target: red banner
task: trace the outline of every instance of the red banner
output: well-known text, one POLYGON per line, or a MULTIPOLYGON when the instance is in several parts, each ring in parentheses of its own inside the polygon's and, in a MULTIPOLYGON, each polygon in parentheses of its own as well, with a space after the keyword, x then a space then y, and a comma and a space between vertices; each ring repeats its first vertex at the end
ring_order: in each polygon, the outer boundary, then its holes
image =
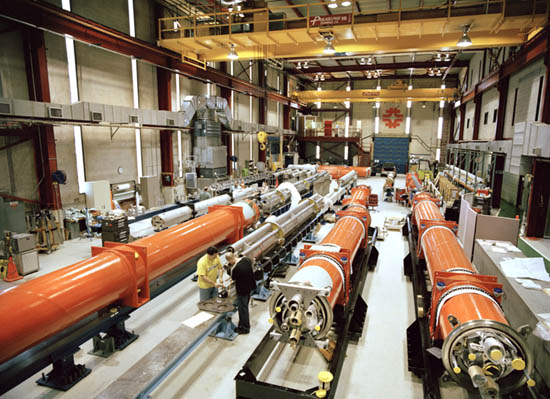
POLYGON ((328 26, 346 24, 351 24, 352 20, 352 14, 351 13, 347 14, 327 15, 313 16, 309 17, 309 26, 311 27, 324 26, 328 26))

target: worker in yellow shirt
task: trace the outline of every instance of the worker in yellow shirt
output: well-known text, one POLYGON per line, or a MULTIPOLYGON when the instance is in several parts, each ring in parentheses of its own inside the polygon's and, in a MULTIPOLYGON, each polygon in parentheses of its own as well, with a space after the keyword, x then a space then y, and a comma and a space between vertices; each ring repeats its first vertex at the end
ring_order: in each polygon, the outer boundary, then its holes
POLYGON ((218 293, 217 289, 223 285, 217 282, 221 280, 223 269, 219 256, 219 252, 216 247, 211 246, 207 249, 207 253, 198 260, 197 267, 198 285, 200 293, 200 301, 202 302, 216 297, 218 293))

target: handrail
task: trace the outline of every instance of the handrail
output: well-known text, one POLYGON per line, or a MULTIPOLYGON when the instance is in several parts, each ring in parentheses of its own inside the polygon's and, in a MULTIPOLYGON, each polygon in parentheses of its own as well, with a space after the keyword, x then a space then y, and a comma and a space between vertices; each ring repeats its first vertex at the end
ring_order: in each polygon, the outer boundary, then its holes
MULTIPOLYGON (((327 2, 315 2, 312 3, 285 5, 251 9, 224 11, 209 13, 196 13, 191 16, 182 16, 159 18, 159 39, 162 40, 164 32, 178 32, 180 37, 197 37, 196 32, 198 28, 211 27, 219 28, 246 25, 266 24, 266 31, 270 31, 269 22, 285 22, 306 21, 306 28, 310 29, 310 18, 318 15, 311 12, 312 7, 325 7, 327 2), (250 17, 262 13, 267 16, 259 19, 240 21, 233 21, 234 18, 243 15, 250 17), (269 13, 285 12, 296 11, 291 18, 286 16, 280 18, 269 18, 269 13), (300 10, 306 9, 305 14, 300 10), (185 36, 187 30, 190 34, 185 36)), ((355 25, 355 17, 381 14, 394 14, 398 16, 397 22, 402 21, 402 12, 408 12, 434 10, 447 10, 447 15, 452 16, 451 11, 467 7, 485 6, 487 14, 490 6, 497 5, 504 7, 505 0, 473 0, 459 3, 448 2, 442 5, 403 7, 401 3, 397 8, 387 9, 370 9, 354 12, 352 7, 348 13, 335 13, 331 15, 342 15, 347 14, 351 16, 350 23, 342 25, 355 25)), ((223 34, 232 35, 231 31, 223 34)))

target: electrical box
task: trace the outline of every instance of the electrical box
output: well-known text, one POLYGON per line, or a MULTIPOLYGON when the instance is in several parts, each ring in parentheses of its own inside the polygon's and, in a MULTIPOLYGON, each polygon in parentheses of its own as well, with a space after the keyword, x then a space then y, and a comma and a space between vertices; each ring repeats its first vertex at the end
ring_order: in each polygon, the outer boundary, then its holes
POLYGON ((86 204, 87 208, 92 209, 92 208, 102 212, 107 212, 111 210, 111 201, 110 186, 109 181, 103 180, 97 181, 85 182, 84 187, 84 191, 86 195, 86 204))
POLYGON ((16 253, 20 253, 36 249, 36 239, 34 234, 22 233, 24 234, 16 234, 12 236, 12 242, 14 245, 14 249, 16 253))

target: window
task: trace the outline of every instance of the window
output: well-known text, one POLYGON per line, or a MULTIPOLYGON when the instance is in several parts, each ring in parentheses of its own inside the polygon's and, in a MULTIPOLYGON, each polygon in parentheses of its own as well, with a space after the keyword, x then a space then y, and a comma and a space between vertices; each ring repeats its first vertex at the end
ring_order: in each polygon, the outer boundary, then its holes
POLYGON ((494 109, 493 116, 493 123, 496 123, 498 114, 498 109, 494 109))
POLYGON ((512 118, 511 125, 514 126, 515 122, 516 106, 517 104, 518 88, 515 89, 514 99, 512 115, 512 118))
POLYGON ((537 103, 535 111, 535 116, 534 120, 537 121, 538 121, 539 115, 539 110, 541 102, 542 92, 543 87, 544 83, 544 76, 541 76, 539 82, 539 87, 538 92, 537 103))
POLYGON ((470 119, 469 118, 467 119, 466 128, 468 129, 470 125, 470 119))
POLYGON ((484 115, 484 125, 487 125, 488 121, 488 112, 485 112, 484 115))

